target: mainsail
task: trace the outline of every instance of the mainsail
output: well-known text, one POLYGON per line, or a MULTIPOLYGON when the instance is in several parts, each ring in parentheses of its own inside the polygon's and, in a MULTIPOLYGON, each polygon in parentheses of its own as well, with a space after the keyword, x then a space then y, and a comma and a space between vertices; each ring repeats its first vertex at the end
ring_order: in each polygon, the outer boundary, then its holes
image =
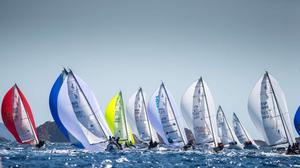
POLYGON ((129 100, 127 106, 127 115, 129 123, 131 123, 131 127, 133 132, 140 140, 144 142, 148 142, 152 139, 153 140, 155 139, 153 133, 154 132, 150 123, 147 110, 146 103, 144 102, 146 102, 142 88, 138 88, 140 89, 132 95, 129 100))
POLYGON ((109 127, 113 135, 120 138, 120 141, 130 141, 134 144, 135 143, 134 138, 127 122, 127 120, 125 114, 124 104, 123 101, 122 94, 123 93, 119 92, 112 98, 106 109, 105 113, 105 117, 109 127))
POLYGON ((186 91, 183 96, 181 100, 181 108, 183 113, 185 117, 186 123, 188 124, 194 135, 196 144, 199 145, 211 145, 215 147, 217 146, 217 138, 215 134, 215 127, 216 123, 211 119, 216 116, 214 114, 214 105, 212 96, 210 91, 205 82, 204 82, 202 78, 193 83, 186 91))
POLYGON ((279 85, 277 81, 270 75, 266 72, 259 80, 252 91, 249 97, 248 104, 248 111, 251 118, 253 122, 259 131, 262 132, 264 138, 269 145, 274 146, 285 144, 292 144, 294 141, 292 130, 286 102, 284 94, 279 85))
POLYGON ((296 130, 299 136, 300 134, 300 106, 299 106, 295 114, 294 121, 294 125, 296 130))
POLYGON ((184 146, 184 144, 183 135, 181 131, 173 109, 168 97, 164 84, 162 82, 157 99, 157 104, 163 129, 169 144, 178 143, 183 143, 184 146))
POLYGON ((1 112, 2 110, 2 117, 4 124, 6 127, 11 133, 15 138, 18 143, 25 144, 34 144, 34 145, 39 143, 39 141, 35 124, 33 116, 29 105, 25 97, 21 91, 16 84, 6 93, 6 94, 3 99, 1 112))
POLYGON ((65 78, 58 94, 57 101, 57 109, 58 117, 64 127, 80 144, 84 148, 88 150, 99 151, 103 150, 106 146, 105 144, 111 134, 107 126, 102 113, 96 99, 94 95, 85 82, 84 82, 76 75, 70 70, 70 71, 65 78))
POLYGON ((240 143, 245 144, 247 142, 252 142, 250 143, 254 144, 254 142, 242 124, 239 119, 236 115, 237 114, 233 113, 233 125, 234 131, 240 143))
POLYGON ((159 88, 155 91, 150 100, 148 106, 149 119, 153 127, 161 139, 162 143, 165 143, 167 145, 173 146, 175 147, 182 146, 187 143, 187 138, 184 129, 187 128, 186 124, 181 113, 177 110, 175 101, 174 100, 170 93, 163 83, 162 83, 159 88))
POLYGON ((236 141, 235 136, 227 120, 223 110, 221 106, 218 107, 217 116, 217 120, 218 134, 222 143, 224 144, 228 144, 233 142, 237 142, 237 139, 236 141))

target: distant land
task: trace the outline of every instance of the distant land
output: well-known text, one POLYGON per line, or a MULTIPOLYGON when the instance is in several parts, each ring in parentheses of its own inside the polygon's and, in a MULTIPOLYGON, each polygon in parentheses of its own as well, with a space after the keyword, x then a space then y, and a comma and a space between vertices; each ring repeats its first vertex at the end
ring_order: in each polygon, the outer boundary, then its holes
MULTIPOLYGON (((51 121, 48 121, 43 124, 37 127, 38 135, 40 139, 45 140, 51 142, 58 142, 56 143, 68 142, 66 138, 64 136, 60 131, 56 125, 55 122, 51 121)), ((6 128, 3 123, 0 123, 0 142, 12 141, 16 141, 15 140, 14 138, 6 128)))
POLYGON ((64 135, 60 131, 54 121, 48 121, 43 124, 37 127, 38 135, 40 139, 45 140, 51 142, 57 142, 61 143, 64 142, 68 142, 64 135))
POLYGON ((0 141, 3 141, 1 142, 6 141, 12 141, 16 140, 14 138, 9 131, 8 131, 3 123, 0 123, 0 141))

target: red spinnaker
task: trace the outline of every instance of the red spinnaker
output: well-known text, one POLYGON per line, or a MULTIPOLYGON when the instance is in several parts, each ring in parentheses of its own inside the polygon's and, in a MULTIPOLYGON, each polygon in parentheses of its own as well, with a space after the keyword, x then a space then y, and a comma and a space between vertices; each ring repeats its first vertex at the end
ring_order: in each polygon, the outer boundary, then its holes
POLYGON ((3 99, 2 104, 1 113, 2 111, 2 117, 4 124, 6 127, 11 133, 15 138, 17 142, 24 144, 36 144, 39 142, 36 128, 34 120, 31 109, 25 97, 21 91, 17 86, 18 85, 14 85, 6 94, 3 99))

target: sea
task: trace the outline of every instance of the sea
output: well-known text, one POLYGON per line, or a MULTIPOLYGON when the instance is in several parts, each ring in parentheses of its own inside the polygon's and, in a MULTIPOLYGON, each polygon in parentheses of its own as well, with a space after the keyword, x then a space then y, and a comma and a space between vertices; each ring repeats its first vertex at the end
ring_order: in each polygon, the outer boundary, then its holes
POLYGON ((56 167, 60 168, 65 167, 90 167, 95 168, 128 167, 144 168, 151 167, 155 168, 164 167, 168 168, 171 167, 218 167, 222 168, 231 167, 258 167, 300 167, 300 156, 289 156, 269 150, 232 150, 226 149, 218 154, 200 152, 196 150, 192 151, 168 150, 156 150, 158 151, 140 150, 137 149, 133 150, 114 152, 90 152, 76 148, 69 144, 47 143, 45 147, 41 149, 37 149, 26 145, 19 145, 14 142, 8 143, 0 143, 0 167, 26 167, 30 168, 39 167, 39 168, 56 167))

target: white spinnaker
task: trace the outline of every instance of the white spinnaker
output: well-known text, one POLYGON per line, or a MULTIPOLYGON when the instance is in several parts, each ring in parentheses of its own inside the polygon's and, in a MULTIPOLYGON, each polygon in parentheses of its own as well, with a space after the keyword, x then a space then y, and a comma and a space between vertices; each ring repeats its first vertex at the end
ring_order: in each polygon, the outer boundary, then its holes
POLYGON ((107 127, 106 122, 104 122, 102 114, 95 98, 92 92, 84 82, 77 76, 69 73, 67 79, 63 83, 60 91, 58 97, 58 114, 63 124, 70 134, 72 134, 87 150, 98 151, 104 150, 106 146, 104 143, 107 139, 107 136, 110 136, 111 134, 107 127), (72 89, 72 83, 74 88, 79 88, 78 92, 77 96, 78 100, 76 101, 72 100, 76 97, 70 97, 69 94, 72 89), (81 89, 77 86, 74 75, 81 89), (82 107, 78 107, 78 110, 73 108, 78 105, 82 107), (100 128, 99 124, 102 125, 102 129, 100 128), (75 112, 79 112, 76 116, 75 112), (74 104, 72 106, 71 100, 74 104), (87 103, 88 100, 89 106, 87 103))
POLYGON ((127 109, 126 111, 128 120, 132 129, 132 132, 142 141, 147 142, 151 139, 157 141, 156 133, 153 129, 148 118, 148 113, 147 111, 145 94, 141 88, 133 94, 130 98, 127 104, 127 109))
POLYGON ((254 143, 253 139, 250 137, 247 131, 238 118, 234 112, 233 114, 233 128, 236 135, 240 143, 244 144, 245 142, 250 141, 253 143, 254 143))
POLYGON ((254 87, 249 97, 248 102, 248 111, 251 119, 256 127, 262 134, 266 142, 270 145, 276 145, 282 143, 285 136, 285 132, 286 132, 288 136, 288 140, 292 143, 294 142, 294 138, 292 130, 292 126, 288 112, 285 96, 276 79, 271 75, 266 73, 265 75, 260 78, 254 87), (283 134, 280 133, 284 130, 283 125, 282 127, 282 122, 278 122, 279 112, 277 106, 281 111, 281 115, 286 128, 283 134), (276 115, 271 117, 272 120, 269 120, 266 116, 270 112, 276 115), (279 130, 279 133, 284 136, 278 136, 279 134, 276 135, 275 129, 279 130), (274 90, 273 92, 269 84, 265 85, 266 82, 271 83, 274 90), (272 127, 277 127, 270 132, 270 127, 272 130, 272 127), (278 104, 276 102, 274 96, 276 96, 278 104), (262 112, 264 112, 264 116, 263 118, 262 112), (268 74, 269 78, 266 78, 268 74), (266 113, 268 109, 270 111, 266 113))
MULTIPOLYGON (((157 133, 162 139, 164 144, 170 145, 165 134, 161 121, 161 120, 158 107, 159 107, 159 92, 161 85, 154 93, 151 98, 148 104, 148 109, 149 119, 151 123, 151 124, 157 133)), ((183 137, 183 140, 185 144, 187 143, 187 139, 184 128, 188 128, 184 120, 183 116, 178 110, 174 99, 167 88, 165 88, 165 89, 167 93, 175 115, 179 126, 179 128, 183 137)))
POLYGON ((23 143, 26 142, 30 141, 35 140, 35 143, 38 143, 38 139, 33 129, 24 106, 20 96, 18 92, 17 87, 14 87, 13 104, 13 118, 15 125, 17 131, 20 138, 23 143))
MULTIPOLYGON (((216 135, 216 121, 215 119, 216 115, 215 111, 215 107, 213 99, 211 92, 206 83, 203 79, 202 82, 204 90, 205 88, 205 92, 207 103, 207 107, 203 107, 207 110, 208 109, 210 113, 212 128, 213 129, 208 132, 211 132, 211 136, 202 136, 202 138, 198 139, 198 143, 196 138, 197 134, 197 132, 195 135, 194 124, 198 124, 195 126, 201 126, 201 123, 202 123, 202 127, 204 122, 197 123, 194 119, 193 113, 194 95, 197 83, 199 83, 200 79, 191 84, 184 94, 181 100, 181 109, 184 117, 189 129, 193 132, 193 134, 195 137, 196 143, 201 144, 199 143, 204 143, 208 141, 213 141, 211 137, 215 137, 215 143, 219 142, 219 139, 216 135)), ((205 121, 206 125, 210 126, 209 122, 210 122, 208 117, 206 117, 205 121)))
POLYGON ((235 140, 233 133, 231 129, 226 120, 226 117, 223 112, 220 106, 217 112, 217 117, 216 117, 218 130, 218 134, 220 139, 223 144, 229 144, 230 142, 234 142, 235 140))

